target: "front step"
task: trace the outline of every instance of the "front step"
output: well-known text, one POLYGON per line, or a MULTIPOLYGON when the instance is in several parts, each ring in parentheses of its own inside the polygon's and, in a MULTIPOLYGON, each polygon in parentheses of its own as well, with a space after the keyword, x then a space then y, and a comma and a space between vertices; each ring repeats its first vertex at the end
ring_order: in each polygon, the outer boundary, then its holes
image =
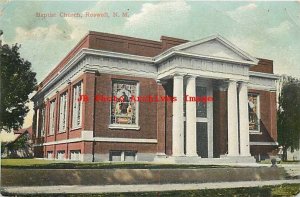
POLYGON ((163 156, 158 156, 154 158, 154 162, 162 163, 175 164, 184 164, 213 165, 217 165, 236 164, 240 164, 238 163, 245 164, 256 164, 256 162, 255 158, 250 156, 248 157, 238 156, 234 157, 232 156, 221 156, 221 158, 203 158, 195 156, 167 156, 161 157, 163 156))
POLYGON ((279 165, 284 168, 287 174, 291 177, 296 178, 300 178, 300 164, 281 164, 283 165, 279 165))

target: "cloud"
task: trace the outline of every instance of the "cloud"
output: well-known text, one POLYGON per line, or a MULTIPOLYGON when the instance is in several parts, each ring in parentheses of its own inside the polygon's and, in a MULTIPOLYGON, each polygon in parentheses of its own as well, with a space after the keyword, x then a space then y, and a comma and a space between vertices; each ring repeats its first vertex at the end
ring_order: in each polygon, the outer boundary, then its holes
POLYGON ((157 3, 144 3, 141 8, 140 12, 136 13, 129 17, 125 23, 124 27, 126 31, 135 32, 133 31, 144 32, 148 32, 159 33, 158 28, 161 32, 165 29, 171 29, 175 28, 173 22, 176 21, 177 27, 181 24, 187 22, 186 20, 188 17, 190 9, 191 11, 191 6, 185 1, 181 0, 179 1, 165 1, 157 3))
MULTIPOLYGON (((245 19, 245 18, 249 18, 249 15, 253 14, 253 10, 254 12, 257 8, 257 5, 253 3, 248 4, 243 6, 241 6, 232 11, 227 11, 226 14, 231 18, 237 22, 240 23, 244 23, 245 19)), ((251 18, 253 19, 252 16, 251 18)), ((255 19, 255 16, 254 17, 255 19)))
POLYGON ((265 31, 269 34, 277 35, 284 34, 289 32, 293 26, 289 21, 285 21, 281 22, 278 26, 270 28, 269 28, 265 31))
POLYGON ((54 24, 47 27, 36 27, 32 29, 28 30, 22 27, 16 27, 15 32, 16 30, 15 42, 21 42, 31 40, 55 40, 63 38, 65 38, 69 39, 69 35, 62 29, 58 28, 58 24, 54 24))
POLYGON ((75 40, 77 41, 81 39, 88 31, 88 27, 86 25, 85 21, 81 18, 71 17, 65 18, 66 21, 68 26, 71 28, 71 33, 70 31, 69 36, 71 40, 75 40))
POLYGON ((254 10, 257 8, 257 5, 253 3, 250 3, 250 4, 243 6, 237 8, 236 11, 239 12, 243 12, 247 11, 254 10))
POLYGON ((258 56, 260 54, 257 54, 257 49, 264 45, 264 40, 260 40, 260 39, 254 36, 248 37, 250 36, 241 36, 233 35, 227 38, 234 44, 244 51, 248 53, 249 53, 254 56, 258 56))

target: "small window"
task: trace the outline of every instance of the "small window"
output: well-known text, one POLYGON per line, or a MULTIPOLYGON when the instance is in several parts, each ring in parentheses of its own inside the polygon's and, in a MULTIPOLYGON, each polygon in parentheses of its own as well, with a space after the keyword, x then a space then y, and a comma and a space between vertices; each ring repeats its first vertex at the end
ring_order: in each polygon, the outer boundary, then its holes
POLYGON ((70 160, 79 161, 80 160, 81 152, 80 150, 71 150, 70 153, 70 160))
POLYGON ((65 158, 65 151, 57 151, 57 159, 60 160, 64 160, 65 158))
POLYGON ((259 96, 258 94, 250 93, 248 95, 248 102, 249 120, 249 128, 250 132, 260 132, 260 103, 259 96))
POLYGON ((128 162, 132 161, 136 161, 136 152, 134 151, 125 151, 124 156, 124 161, 130 161, 128 162))
POLYGON ((122 161, 122 151, 110 151, 109 157, 109 161, 122 161))
POLYGON ((134 151, 127 151, 129 150, 123 151, 119 151, 115 150, 117 151, 110 151, 109 156, 109 161, 127 161, 131 162, 132 161, 136 161, 136 153, 138 152, 134 151))
POLYGON ((53 151, 47 151, 47 158, 49 159, 53 159, 53 151))

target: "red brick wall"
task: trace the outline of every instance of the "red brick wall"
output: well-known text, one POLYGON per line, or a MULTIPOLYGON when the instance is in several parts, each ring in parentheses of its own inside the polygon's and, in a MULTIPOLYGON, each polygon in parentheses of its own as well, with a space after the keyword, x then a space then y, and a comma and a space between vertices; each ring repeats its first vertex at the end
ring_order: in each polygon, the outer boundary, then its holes
POLYGON ((267 73, 273 73, 273 61, 271 60, 264 59, 258 58, 259 60, 258 64, 254 66, 250 67, 250 69, 248 70, 253 71, 267 73))
POLYGON ((274 146, 261 146, 251 145, 250 147, 250 151, 251 155, 256 157, 257 158, 259 154, 261 157, 261 159, 265 159, 270 157, 268 156, 275 155, 274 153, 276 152, 276 148, 278 147, 274 146))
MULTIPOLYGON (((172 155, 172 119, 173 107, 173 103, 171 102, 167 102, 166 105, 166 131, 165 129, 166 135, 166 143, 165 141, 166 153, 168 155, 172 155)), ((164 88, 167 96, 173 96, 173 81, 171 78, 170 81, 169 79, 165 85, 164 83, 164 88)))
POLYGON ((100 142, 102 143, 96 142, 95 147, 95 153, 98 154, 107 154, 112 150, 127 150, 136 151, 139 153, 153 153, 155 154, 157 150, 157 146, 156 144, 152 144, 146 143, 148 144, 136 143, 123 143, 105 142, 100 142))
MULTIPOLYGON (((158 102, 157 105, 157 113, 156 117, 157 121, 157 138, 158 142, 157 147, 157 152, 160 153, 164 153, 166 152, 165 147, 165 143, 166 137, 165 133, 166 125, 165 126, 166 116, 165 114, 166 110, 166 102, 158 102)), ((157 84, 157 95, 164 96, 166 95, 165 90, 162 84, 157 84)))
MULTIPOLYGON (((92 154, 92 142, 73 142, 75 143, 71 143, 65 144, 67 143, 52 145, 44 146, 44 157, 47 157, 47 152, 49 151, 53 151, 53 157, 56 158, 57 156, 57 152, 60 151, 65 151, 65 159, 70 159, 69 157, 71 149, 72 150, 80 150, 81 152, 81 154, 92 154)), ((38 152, 39 150, 40 149, 35 150, 38 152)))
POLYGON ((214 157, 219 157, 220 155, 224 155, 227 152, 228 148, 227 144, 228 138, 228 121, 227 116, 228 118, 227 111, 227 93, 228 92, 224 91, 215 90, 213 94, 214 101, 213 102, 213 115, 214 119, 213 132, 213 142, 214 148, 213 146, 214 153, 214 157))
POLYGON ((150 40, 135 38, 124 36, 105 33, 95 32, 90 32, 89 37, 90 35, 90 44, 89 48, 96 49, 101 49, 101 50, 117 52, 130 54, 144 56, 152 57, 158 55, 161 51, 161 42, 154 41, 150 40))
POLYGON ((272 142, 277 141, 277 130, 276 115, 277 117, 276 110, 276 94, 277 93, 273 92, 258 90, 249 90, 249 92, 258 93, 260 97, 260 112, 261 120, 260 124, 261 134, 250 134, 250 141, 255 142, 272 142))
MULTIPOLYGON (((157 102, 139 102, 139 122, 140 130, 109 129, 108 127, 110 124, 110 102, 99 102, 95 102, 95 137, 112 137, 135 138, 140 138, 157 139, 157 106, 157 102)), ((154 79, 141 78, 104 74, 100 74, 102 75, 96 77, 96 95, 112 96, 112 79, 134 80, 140 83, 140 96, 153 95, 157 95, 157 85, 154 79)))
POLYGON ((95 101, 94 103, 95 97, 95 77, 96 79, 95 73, 85 73, 84 76, 84 95, 87 95, 89 99, 89 101, 88 102, 84 102, 83 107, 83 126, 84 130, 89 130, 93 131, 94 129, 94 107, 95 101))

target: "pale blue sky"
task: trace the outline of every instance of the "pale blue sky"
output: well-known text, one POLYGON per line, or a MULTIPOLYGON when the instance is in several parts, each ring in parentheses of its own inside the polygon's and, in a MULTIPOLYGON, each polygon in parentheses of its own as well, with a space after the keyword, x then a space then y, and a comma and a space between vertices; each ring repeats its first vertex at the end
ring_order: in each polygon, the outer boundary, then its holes
POLYGON ((219 2, 185 1, 103 1, 99 2, 91 1, 86 2, 52 1, 7 1, 7 3, 1 3, 0 27, 4 32, 3 42, 11 44, 16 42, 22 44, 21 55, 32 63, 33 69, 37 74, 37 78, 39 82, 43 79, 89 30, 119 34, 150 39, 159 40, 161 35, 171 36, 191 40, 196 40, 214 34, 220 34, 245 51, 256 57, 260 57, 274 60, 275 74, 286 74, 300 77, 300 1, 288 2, 258 2, 254 1, 242 2, 219 2), (58 17, 41 19, 35 16, 37 12, 50 12, 54 13, 65 12, 78 12, 83 13, 87 11, 94 12, 121 12, 128 11, 129 18, 107 18, 103 19, 83 18, 66 18, 58 17))

